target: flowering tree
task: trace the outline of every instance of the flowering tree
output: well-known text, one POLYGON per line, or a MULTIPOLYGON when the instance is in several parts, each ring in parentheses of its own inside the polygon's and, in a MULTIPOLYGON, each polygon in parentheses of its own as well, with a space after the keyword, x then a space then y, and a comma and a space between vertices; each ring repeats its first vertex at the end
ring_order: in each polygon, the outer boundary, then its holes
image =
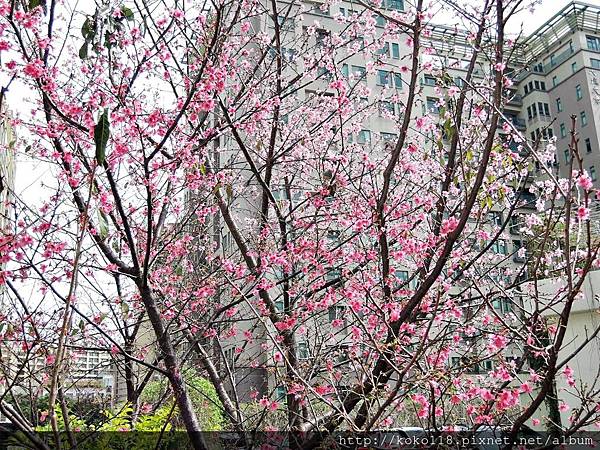
MULTIPOLYGON (((575 122, 571 148, 574 164, 570 179, 557 179, 552 168, 555 150, 551 141, 526 142, 503 112, 513 93, 511 77, 523 62, 519 44, 504 36, 508 20, 530 4, 519 0, 483 0, 467 9, 446 1, 468 30, 455 35, 466 49, 461 83, 450 77, 451 67, 435 64, 440 54, 432 18, 422 0, 400 12, 384 8, 381 1, 361 2, 357 10, 325 16, 336 5, 270 1, 142 2, 102 1, 89 10, 74 9, 69 1, 1 1, 0 41, 5 71, 26 88, 32 106, 12 120, 22 136, 20 152, 47 169, 40 202, 14 197, 14 228, 2 236, 5 339, 2 412, 22 430, 31 434, 39 417, 29 418, 11 402, 24 372, 35 366, 35 388, 48 394, 51 430, 65 429, 74 443, 69 420, 57 421, 69 417, 64 391, 77 352, 90 347, 109 353, 124 378, 133 421, 146 406, 138 400, 153 375, 167 378, 180 418, 196 448, 206 448, 184 373, 191 366, 214 385, 228 428, 239 431, 276 429, 295 432, 292 445, 311 449, 334 430, 366 430, 409 424, 438 429, 467 421, 471 425, 510 424, 513 437, 546 403, 553 412, 557 376, 577 386, 568 363, 585 345, 561 355, 571 310, 589 271, 597 265, 597 245, 590 227, 591 180, 579 165, 575 122), (501 242, 509 224, 529 240, 529 247, 509 253, 501 242), (424 101, 422 77, 435 81, 436 102, 424 101), (563 284, 550 295, 539 286, 551 276, 563 284), (370 134, 367 126, 377 115, 387 131, 370 134), (532 181, 533 165, 540 167, 543 181, 532 181), (364 81, 379 77, 376 90, 364 81), (538 196, 534 209, 527 188, 538 196), (320 28, 325 19, 336 26, 320 28)), ((597 393, 578 386, 580 403, 566 427, 571 431, 597 421, 597 393)))

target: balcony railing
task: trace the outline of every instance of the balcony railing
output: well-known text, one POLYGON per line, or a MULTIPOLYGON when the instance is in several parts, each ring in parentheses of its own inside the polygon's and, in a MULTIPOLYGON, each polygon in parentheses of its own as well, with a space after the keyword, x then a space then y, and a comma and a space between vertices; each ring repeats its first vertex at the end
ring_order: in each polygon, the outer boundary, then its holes
POLYGON ((523 106, 523 99, 521 95, 519 94, 515 94, 508 99, 507 105, 514 106, 523 106))

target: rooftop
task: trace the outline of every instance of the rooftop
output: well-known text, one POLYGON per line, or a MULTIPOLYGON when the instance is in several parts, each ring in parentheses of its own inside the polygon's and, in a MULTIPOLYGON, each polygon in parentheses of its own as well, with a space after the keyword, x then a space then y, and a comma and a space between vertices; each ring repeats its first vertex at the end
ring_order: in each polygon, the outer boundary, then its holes
POLYGON ((564 38, 575 31, 582 30, 586 30, 598 32, 600 29, 600 6, 589 3, 578 1, 573 1, 558 12, 544 24, 523 41, 528 56, 532 59, 547 51, 564 38))

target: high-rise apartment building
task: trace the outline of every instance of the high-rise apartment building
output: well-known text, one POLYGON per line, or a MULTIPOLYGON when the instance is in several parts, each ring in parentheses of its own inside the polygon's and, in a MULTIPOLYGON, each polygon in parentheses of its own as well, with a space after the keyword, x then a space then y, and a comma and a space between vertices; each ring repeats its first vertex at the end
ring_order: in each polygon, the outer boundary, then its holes
POLYGON ((596 188, 600 186, 598 177, 600 169, 600 53, 600 33, 598 20, 600 6, 576 1, 566 6, 524 41, 524 61, 528 68, 517 76, 519 97, 523 100, 519 118, 526 121, 526 136, 533 140, 540 134, 551 137, 555 135, 557 148, 556 161, 560 176, 567 176, 571 155, 569 151, 570 133, 572 126, 571 115, 577 118, 576 128, 579 134, 579 152, 583 159, 583 165, 590 175, 596 188))
MULTIPOLYGON (((543 146, 549 139, 556 138, 557 152, 555 169, 565 176, 571 114, 576 115, 584 166, 598 187, 597 172, 600 168, 600 143, 597 129, 600 124, 600 38, 599 7, 576 1, 564 8, 533 34, 517 43, 518 51, 508 65, 514 81, 510 97, 503 110, 506 121, 532 143, 541 138, 543 146)), ((376 152, 397 139, 397 120, 402 116, 406 99, 407 72, 410 50, 405 37, 397 36, 386 40, 378 53, 383 59, 383 65, 371 70, 360 51, 351 52, 344 58, 339 71, 352 87, 375 93, 374 97, 378 99, 378 113, 369 115, 359 127, 346 136, 347 143, 357 143, 376 152)), ((345 29, 345 19, 365 13, 365 8, 358 2, 342 1, 331 6, 315 1, 279 2, 279 7, 284 70, 299 70, 302 63, 298 46, 310 32, 314 34, 314 51, 327 44, 329 36, 345 29)), ((242 401, 247 399, 247 390, 257 390, 259 395, 281 396, 277 370, 267 368, 273 366, 272 355, 264 351, 259 340, 241 345, 235 338, 223 344, 225 357, 233 374, 231 385, 235 385, 242 401)), ((423 45, 434 49, 421 57, 442 70, 447 82, 461 88, 472 50, 467 33, 440 25, 432 28, 423 45)), ((344 305, 334 305, 325 314, 311 319, 305 339, 297 344, 298 359, 309 361, 312 348, 328 351, 341 362, 350 346, 347 333, 332 330, 331 323, 341 320, 347 325, 353 318, 344 305)), ((519 224, 512 221, 489 251, 505 258, 501 266, 519 273, 526 259, 521 249, 527 246, 518 232, 519 224)), ((420 80, 416 114, 436 116, 440 108, 439 77, 423 73, 420 80)), ((298 92, 298 102, 328 97, 328 83, 333 79, 331 68, 323 67, 316 72, 322 77, 298 92)), ((254 31, 273 36, 273 18, 266 14, 253 20, 254 31)), ((528 190, 531 179, 520 187, 521 209, 526 210, 534 206, 535 198, 528 190)), ((384 0, 381 5, 387 13, 402 12, 407 5, 401 0, 384 0)), ((514 312, 514 300, 500 298, 492 305, 500 314, 514 312)), ((225 225, 220 223, 220 242, 225 255, 234 244, 225 225)), ((492 211, 486 221, 490 228, 499 227, 503 222, 502 213, 492 211)), ((483 61, 475 70, 475 78, 482 78, 490 69, 489 62, 483 61)), ((493 361, 486 361, 473 369, 475 374, 493 369, 493 361)), ((383 16, 374 15, 378 36, 382 35, 385 24, 383 16)), ((395 275, 401 281, 409 279, 410 271, 400 268, 395 275)), ((340 273, 334 268, 325 275, 326 280, 334 280, 340 273)), ((256 329, 269 326, 259 322, 248 325, 257 336, 256 329)), ((284 198, 288 193, 274 189, 274 195, 284 198)), ((364 39, 356 36, 357 48, 365 44, 364 39)), ((334 243, 341 238, 332 233, 330 241, 334 243)), ((460 364, 459 356, 451 358, 452 363, 460 364)), ((531 176, 542 173, 532 167, 531 176)), ((245 204, 244 209, 250 215, 252 209, 245 204)), ((506 133, 499 126, 498 135, 506 133)))

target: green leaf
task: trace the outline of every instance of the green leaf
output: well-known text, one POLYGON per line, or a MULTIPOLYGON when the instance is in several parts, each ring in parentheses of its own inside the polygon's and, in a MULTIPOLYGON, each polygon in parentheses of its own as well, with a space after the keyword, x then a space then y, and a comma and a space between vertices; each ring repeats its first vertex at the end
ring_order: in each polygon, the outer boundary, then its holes
POLYGON ((95 155, 97 163, 101 166, 104 164, 106 156, 106 149, 110 133, 110 127, 108 114, 108 110, 105 109, 94 129, 94 138, 96 149, 96 155, 95 155))
POLYGON ((203 163, 199 168, 202 175, 206 175, 207 172, 206 167, 203 163))
POLYGON ((134 16, 134 15, 133 11, 129 8, 125 6, 122 6, 121 8, 121 12, 123 16, 124 17, 128 20, 133 20, 134 16))
POLYGON ((103 242, 107 237, 108 235, 108 221, 106 216, 104 212, 99 210, 98 212, 98 216, 100 232, 100 237, 103 242))
POLYGON ((129 312, 129 305, 125 302, 121 302, 120 306, 123 316, 127 316, 129 312))
POLYGON ((82 26, 81 31, 82 36, 87 40, 85 41, 90 41, 94 38, 95 30, 93 26, 92 27, 92 22, 88 16, 84 22, 82 26))
POLYGON ((112 48, 113 44, 111 40, 112 34, 108 31, 105 32, 105 37, 104 44, 105 48, 106 48, 110 50, 112 48))
POLYGON ((29 10, 31 10, 41 5, 41 0, 30 0, 29 3, 29 10))
POLYGON ((226 187, 226 192, 228 200, 231 200, 233 197, 233 190, 231 185, 229 183, 226 187))
POLYGON ((86 41, 82 46, 78 52, 80 59, 87 59, 88 55, 88 42, 86 41))

